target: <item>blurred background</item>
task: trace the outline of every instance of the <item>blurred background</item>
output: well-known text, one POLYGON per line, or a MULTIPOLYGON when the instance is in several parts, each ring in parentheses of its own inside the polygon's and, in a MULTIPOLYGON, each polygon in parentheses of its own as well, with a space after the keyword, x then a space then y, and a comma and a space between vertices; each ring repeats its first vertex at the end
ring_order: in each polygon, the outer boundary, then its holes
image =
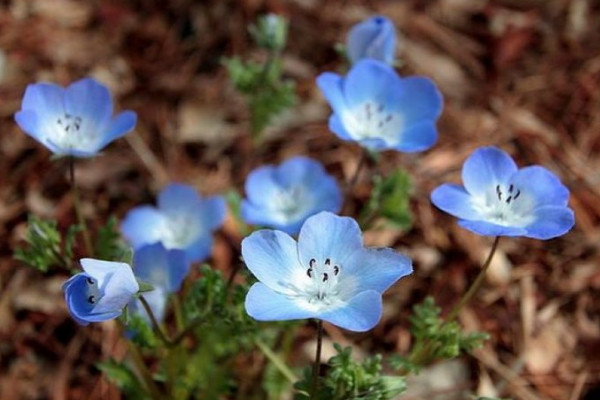
MULTIPOLYGON (((44 275, 13 260, 13 249, 22 244, 28 213, 56 219, 62 228, 74 223, 65 161, 51 161, 49 152, 20 131, 13 120, 27 83, 47 80, 64 85, 88 75, 109 85, 118 109, 134 109, 140 118, 135 132, 110 145, 102 156, 76 163, 85 216, 93 227, 103 225, 110 215, 121 219, 132 206, 153 201, 156 192, 169 181, 191 183, 204 194, 223 193, 233 187, 242 193, 244 178, 254 167, 300 154, 316 158, 341 181, 349 179, 355 169, 361 149, 341 141, 326 128, 330 110, 315 85, 315 76, 324 71, 343 71, 345 61, 335 49, 352 25, 378 12, 394 21, 399 35, 398 55, 401 75, 427 75, 436 81, 445 97, 445 108, 439 124, 440 140, 430 151, 418 154, 383 153, 377 167, 384 173, 400 166, 412 175, 412 226, 406 229, 377 229, 365 233, 368 245, 393 246, 414 258, 415 273, 387 295, 383 322, 367 334, 353 335, 328 325, 328 337, 365 353, 405 353, 410 346, 407 317, 413 304, 432 294, 446 312, 473 279, 492 242, 458 227, 454 219, 431 206, 428 193, 441 182, 459 182, 462 162, 476 147, 493 144, 509 152, 520 166, 540 163, 558 175, 571 190, 570 206, 576 211, 576 227, 568 235, 549 241, 522 239, 502 240, 484 287, 459 317, 468 330, 481 330, 492 334, 484 348, 452 363, 438 363, 421 375, 403 399, 461 399, 465 390, 528 400, 599 399, 600 360, 600 3, 595 0, 408 0, 399 1, 227 0, 4 0, 0 2, 0 270, 0 399, 120 399, 119 391, 95 368, 96 361, 124 357, 127 348, 113 322, 81 328, 68 316, 60 287, 68 274, 58 270, 44 275), (253 43, 246 27, 267 11, 290 18, 289 42, 283 53, 283 76, 296 82, 297 104, 270 124, 259 146, 250 139, 248 111, 244 97, 235 91, 222 64, 223 57, 237 55, 245 59, 264 60, 265 56, 253 43)), ((211 266, 226 272, 237 261, 241 237, 231 220, 217 235, 211 266)), ((363 173, 351 198, 351 213, 365 203, 373 186, 368 173, 363 173)), ((309 363, 313 353, 304 351, 313 331, 310 326, 298 339, 298 365, 309 363)), ((251 385, 252 374, 240 366, 239 383, 251 385)))

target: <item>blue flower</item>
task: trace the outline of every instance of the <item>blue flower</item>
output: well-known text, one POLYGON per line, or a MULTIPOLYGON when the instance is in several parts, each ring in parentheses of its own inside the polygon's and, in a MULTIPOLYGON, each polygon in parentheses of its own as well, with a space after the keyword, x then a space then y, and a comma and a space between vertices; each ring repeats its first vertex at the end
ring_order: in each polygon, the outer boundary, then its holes
POLYGON ((188 262, 196 262, 207 258, 210 254, 212 246, 212 232, 222 225, 226 211, 225 201, 219 196, 203 198, 191 186, 180 184, 170 184, 162 190, 158 198, 158 208, 148 205, 136 207, 127 214, 121 226, 122 233, 136 250, 145 245, 160 242, 168 249, 180 249, 185 251, 188 262))
POLYGON ((541 166, 531 166, 519 169, 509 155, 495 147, 485 147, 476 150, 464 163, 462 173, 464 187, 453 184, 442 184, 431 193, 431 201, 440 209, 459 218, 459 225, 478 234, 496 236, 522 236, 539 239, 549 239, 565 234, 574 226, 574 213, 568 206, 569 191, 552 172, 541 166))
POLYGON ((412 272, 411 260, 389 248, 364 248, 361 231, 356 221, 348 217, 340 217, 328 212, 322 212, 307 219, 300 232, 298 242, 283 232, 272 230, 256 231, 242 241, 242 255, 247 266, 259 281, 250 288, 245 303, 247 313, 256 320, 265 321, 317 318, 352 331, 366 331, 377 325, 382 313, 382 293, 399 279, 412 272))
POLYGON ((91 322, 98 322, 113 319, 121 315, 124 308, 139 290, 139 286, 129 265, 125 263, 104 261, 86 258, 80 260, 84 272, 76 274, 63 284, 65 299, 68 309, 74 319, 81 325, 86 325, 91 322))
POLYGON ((91 157, 95 155, 112 141, 124 135, 133 129, 136 123, 137 117, 133 111, 124 111, 113 118, 113 105, 109 91, 105 86, 90 78, 85 78, 70 85, 66 88, 50 83, 40 83, 28 85, 22 102, 21 109, 15 115, 16 122, 26 133, 42 144, 55 154, 60 156, 91 157))
MULTIPOLYGON (((155 289, 143 293, 144 297, 149 304, 155 316, 159 321, 164 319, 167 298, 168 294, 179 290, 183 281, 189 272, 190 265, 187 261, 185 252, 181 250, 167 250, 162 243, 156 243, 151 245, 146 245, 135 251, 133 262, 135 276, 141 281, 152 285, 155 289)), ((141 305, 139 300, 135 297, 129 305, 130 312, 139 314, 149 322, 149 317, 141 305)))
POLYGON ((396 36, 393 23, 387 18, 382 16, 375 16, 353 26, 349 32, 347 37, 346 46, 348 56, 352 64, 356 64, 359 60, 367 58, 374 59, 390 64, 394 64, 394 56, 396 41, 396 36))
POLYGON ((279 229, 290 234, 297 234, 304 222, 308 217, 321 211, 339 212, 342 204, 342 196, 341 191, 336 181, 332 176, 328 175, 322 165, 316 161, 305 157, 294 157, 277 166, 271 165, 263 166, 251 172, 246 181, 245 186, 247 199, 243 200, 241 206, 242 217, 247 223, 267 226, 279 229))
POLYGON ((365 59, 355 64, 345 77, 329 72, 322 73, 317 79, 317 83, 333 110, 329 123, 329 129, 344 140, 355 141, 362 146, 375 151, 390 149, 405 152, 416 152, 426 150, 436 143, 438 135, 435 123, 442 110, 442 96, 433 82, 426 77, 411 77, 401 78, 390 66, 378 61, 365 59))

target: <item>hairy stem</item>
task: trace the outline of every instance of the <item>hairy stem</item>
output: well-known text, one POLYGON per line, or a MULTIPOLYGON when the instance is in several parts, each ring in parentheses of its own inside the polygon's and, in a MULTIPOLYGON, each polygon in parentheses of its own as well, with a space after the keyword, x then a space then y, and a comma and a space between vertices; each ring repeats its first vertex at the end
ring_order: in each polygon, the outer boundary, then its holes
POLYGON ((88 229, 82 211, 79 196, 79 194, 75 179, 74 166, 74 158, 70 156, 69 161, 69 177, 71 188, 71 193, 75 211, 79 226, 81 226, 84 243, 88 258, 89 257, 93 257, 94 253, 92 243, 88 229))
POLYGON ((312 400, 316 400, 319 387, 319 381, 321 358, 322 343, 323 333, 323 322, 319 319, 317 322, 317 346, 316 351, 315 362, 313 368, 313 379, 310 398, 312 400))
POLYGON ((169 339, 160 326, 150 306, 144 296, 140 294, 139 299, 151 321, 153 328, 159 337, 159 338, 167 347, 171 347, 174 343, 169 339))

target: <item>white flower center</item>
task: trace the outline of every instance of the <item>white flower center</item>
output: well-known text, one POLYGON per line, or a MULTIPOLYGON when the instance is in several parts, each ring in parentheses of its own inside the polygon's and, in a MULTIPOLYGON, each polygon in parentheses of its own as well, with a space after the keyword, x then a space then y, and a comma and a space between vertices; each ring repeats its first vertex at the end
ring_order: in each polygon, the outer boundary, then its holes
POLYGON ((403 125, 403 120, 401 115, 397 112, 388 111, 383 103, 379 103, 369 100, 355 107, 342 115, 342 120, 350 135, 356 140, 373 139, 383 139, 387 145, 394 145, 398 143, 403 125))
POLYGON ((66 113, 65 114, 57 118, 54 125, 51 128, 51 134, 49 138, 54 144, 64 149, 72 149, 87 150, 94 147, 96 139, 93 135, 90 134, 90 124, 87 124, 82 117, 66 113))
POLYGON ((162 231, 162 242, 167 249, 181 249, 185 248, 194 242, 201 235, 201 228, 196 219, 189 216, 189 215, 183 213, 178 215, 167 215, 166 217, 165 226, 162 231))
POLYGON ((532 223, 535 218, 531 211, 534 207, 535 203, 533 199, 514 185, 515 184, 496 184, 498 185, 492 186, 481 195, 471 197, 471 203, 474 209, 488 221, 503 226, 524 227, 532 223))
POLYGON ((271 204, 275 218, 284 223, 292 221, 296 221, 303 217, 308 209, 312 208, 313 204, 313 198, 303 185, 296 185, 288 188, 283 188, 276 193, 271 200, 271 204))

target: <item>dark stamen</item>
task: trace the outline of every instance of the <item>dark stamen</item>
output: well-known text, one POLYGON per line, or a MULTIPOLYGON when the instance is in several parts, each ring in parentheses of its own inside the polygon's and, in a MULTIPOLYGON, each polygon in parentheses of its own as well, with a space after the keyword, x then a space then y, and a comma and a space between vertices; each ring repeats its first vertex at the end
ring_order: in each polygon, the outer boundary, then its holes
POLYGON ((511 204, 510 203, 513 198, 512 196, 509 196, 506 201, 507 204, 511 204))
POLYGON ((309 278, 312 278, 312 271, 313 271, 312 267, 307 270, 307 274, 309 278))
POLYGON ((385 120, 385 122, 390 122, 392 120, 393 116, 390 114, 388 114, 385 120))
POLYGON ((309 261, 309 265, 312 269, 314 266, 314 264, 316 261, 314 258, 309 261))
POLYGON ((514 197, 513 199, 516 200, 519 196, 521 192, 519 191, 521 190, 517 190, 517 192, 514 197))
POLYGON ((328 275, 327 273, 323 273, 323 282, 326 282, 328 279, 328 275))
POLYGON ((329 258, 328 257, 325 261, 325 265, 330 265, 331 262, 329 258))
POLYGON ((513 192, 513 188, 514 188, 512 183, 509 187, 509 193, 512 193, 513 192))
POLYGON ((87 283, 91 285, 95 284, 94 283, 94 280, 90 277, 87 278, 87 283))
POLYGON ((339 266, 335 265, 333 269, 334 270, 334 274, 336 277, 339 273, 339 266))
POLYGON ((500 185, 497 185, 496 187, 496 191, 498 199, 499 200, 501 201, 502 199, 502 193, 500 189, 500 185))
POLYGON ((377 109, 378 112, 382 112, 384 109, 384 105, 382 104, 380 104, 377 109))
POLYGON ((96 303, 95 302, 95 297, 94 295, 90 295, 88 298, 88 302, 92 304, 96 303))

